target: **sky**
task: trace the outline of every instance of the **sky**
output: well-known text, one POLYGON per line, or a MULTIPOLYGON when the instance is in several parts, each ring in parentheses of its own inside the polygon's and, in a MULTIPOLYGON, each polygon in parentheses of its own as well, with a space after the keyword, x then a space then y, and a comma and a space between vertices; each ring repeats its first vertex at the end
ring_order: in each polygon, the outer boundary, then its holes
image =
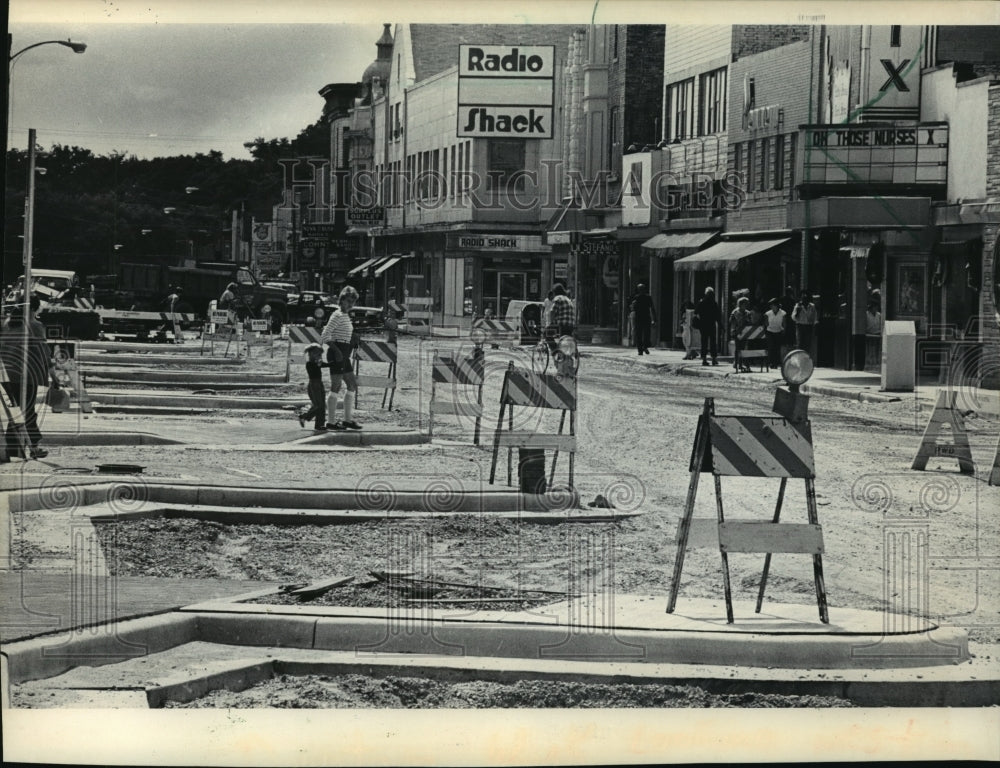
POLYGON ((140 157, 166 156, 220 150, 226 158, 250 158, 242 143, 258 138, 291 138, 320 117, 324 102, 318 91, 328 83, 357 81, 376 55, 375 42, 383 31, 380 24, 63 24, 10 24, 14 53, 37 41, 56 39, 86 42, 87 50, 80 55, 63 46, 45 45, 16 58, 11 71, 10 146, 25 148, 28 128, 36 128, 39 144, 46 148, 56 143, 86 147, 98 154, 120 151, 140 157))
MULTIPOLYGON (((324 103, 318 92, 327 83, 356 82, 374 57, 383 22, 483 22, 506 23, 560 22, 729 23, 891 23, 906 6, 908 23, 921 23, 920 11, 940 22, 941 6, 931 1, 888 4, 871 0, 862 3, 812 2, 730 2, 694 3, 669 0, 508 0, 501 2, 438 0, 380 0, 376 3, 337 0, 10 0, 8 15, 13 53, 40 40, 70 39, 88 44, 84 55, 57 45, 46 45, 19 56, 12 66, 8 146, 25 148, 28 128, 35 128, 42 148, 56 143, 89 148, 98 155, 118 151, 144 158, 220 150, 226 158, 250 158, 243 144, 256 138, 292 138, 319 117, 324 103)), ((949 23, 998 23, 1000 3, 949 3, 949 23)))

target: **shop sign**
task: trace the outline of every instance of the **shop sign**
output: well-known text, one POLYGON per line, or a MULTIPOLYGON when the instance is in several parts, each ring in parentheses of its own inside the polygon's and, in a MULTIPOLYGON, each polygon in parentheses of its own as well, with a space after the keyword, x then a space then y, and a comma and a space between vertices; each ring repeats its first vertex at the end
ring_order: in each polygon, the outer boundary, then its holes
POLYGON ((458 137, 482 137, 553 138, 555 47, 531 45, 486 45, 464 44, 459 46, 457 131, 458 137))
POLYGON ((269 272, 279 270, 286 258, 286 254, 282 251, 266 250, 255 248, 253 253, 256 269, 260 272, 269 272))
POLYGON ((557 280, 565 280, 568 276, 568 262, 562 261, 558 261, 554 263, 554 278, 557 280))
POLYGON ((946 184, 949 135, 948 123, 897 124, 891 125, 852 126, 834 125, 813 126, 803 129, 802 172, 799 176, 803 184, 871 185, 876 184, 946 184))
POLYGON ((447 249, 454 251, 515 251, 530 252, 549 251, 548 247, 542 245, 542 235, 504 234, 448 234, 447 239, 447 249))
POLYGON ((572 247, 574 252, 580 256, 587 256, 592 255, 604 257, 605 256, 614 256, 616 257, 620 255, 620 244, 617 240, 605 239, 591 239, 589 240, 584 240, 572 247))
POLYGON ((779 106, 773 105, 754 108, 750 110, 747 116, 747 127, 749 131, 775 131, 780 130, 783 124, 783 109, 779 106))
POLYGON ((353 207, 348 209, 348 221, 352 223, 380 223, 384 218, 384 206, 370 206, 368 207, 353 207))

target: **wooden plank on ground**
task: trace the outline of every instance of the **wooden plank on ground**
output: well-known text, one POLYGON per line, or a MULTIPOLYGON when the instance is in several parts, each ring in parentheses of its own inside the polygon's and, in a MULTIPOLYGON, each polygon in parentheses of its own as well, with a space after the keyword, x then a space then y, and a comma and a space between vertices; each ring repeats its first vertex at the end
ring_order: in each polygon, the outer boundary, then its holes
POLYGON ((525 432, 509 431, 498 433, 497 444, 501 447, 521 447, 564 451, 565 452, 575 452, 576 438, 572 435, 562 435, 540 434, 525 432))
POLYGON ((344 577, 343 576, 312 583, 300 588, 288 591, 288 593, 297 597, 315 597, 337 587, 345 585, 353 581, 355 577, 351 576, 344 577))

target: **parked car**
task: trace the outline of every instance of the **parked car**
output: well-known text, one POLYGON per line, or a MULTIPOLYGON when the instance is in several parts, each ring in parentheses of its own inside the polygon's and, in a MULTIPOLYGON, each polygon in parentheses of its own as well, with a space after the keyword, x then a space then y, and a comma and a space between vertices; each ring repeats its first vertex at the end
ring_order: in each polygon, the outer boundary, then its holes
POLYGON ((289 300, 288 309, 290 322, 298 324, 317 325, 323 325, 335 305, 335 300, 327 294, 319 292, 303 291, 289 300))
POLYGON ((349 313, 356 332, 374 332, 384 330, 384 324, 383 309, 379 307, 361 306, 354 306, 349 313))

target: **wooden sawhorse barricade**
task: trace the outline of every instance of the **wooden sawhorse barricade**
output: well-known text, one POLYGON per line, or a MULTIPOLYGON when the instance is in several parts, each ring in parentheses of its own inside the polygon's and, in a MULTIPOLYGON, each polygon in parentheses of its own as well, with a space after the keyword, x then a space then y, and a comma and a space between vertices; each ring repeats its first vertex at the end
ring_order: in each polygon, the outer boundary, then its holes
POLYGON ((911 466, 912 470, 925 470, 930 457, 953 458, 958 460, 961 474, 975 474, 975 468, 968 436, 961 411, 956 406, 957 392, 940 391, 933 411, 924 430, 920 446, 911 466), (940 438, 947 436, 941 433, 946 429, 950 432, 951 442, 939 442, 940 438))
MULTIPOLYGON (((398 351, 396 343, 375 339, 361 338, 358 347, 354 349, 355 372, 358 387, 383 389, 382 408, 385 408, 388 399, 388 410, 392 409, 396 383, 396 374, 398 351), (386 376, 362 375, 359 370, 361 361, 388 364, 388 370, 386 376)), ((358 401, 356 396, 356 406, 358 401)))
POLYGON ((431 393, 429 408, 428 436, 433 439, 433 422, 435 414, 468 416, 475 418, 474 444, 479 446, 483 404, 482 393, 484 378, 485 360, 482 355, 475 354, 471 357, 463 358, 457 357, 458 352, 451 355, 441 355, 435 350, 433 355, 432 370, 431 393), (477 388, 476 403, 466 403, 455 400, 439 400, 437 396, 437 384, 473 386, 477 388))
POLYGON ((505 374, 500 397, 500 409, 494 441, 489 484, 494 484, 499 450, 502 446, 508 449, 508 485, 512 485, 512 452, 515 447, 555 451, 549 479, 549 487, 553 482, 560 450, 568 453, 568 487, 573 488, 576 445, 575 428, 575 412, 577 408, 577 378, 572 375, 538 373, 529 369, 517 368, 511 361, 505 374), (514 405, 526 407, 562 410, 558 431, 556 435, 513 430, 514 405), (508 431, 503 430, 504 410, 508 412, 508 431), (563 434, 567 415, 569 413, 569 434, 563 434))
POLYGON ((517 345, 520 338, 519 324, 502 320, 486 318, 481 318, 473 321, 473 328, 478 328, 486 332, 486 342, 497 349, 501 345, 512 347, 517 345))
POLYGON ((717 416, 714 411, 714 400, 707 397, 698 424, 690 464, 691 477, 683 515, 678 531, 677 551, 667 612, 673 613, 677 600, 700 474, 706 472, 713 473, 716 499, 718 544, 720 552, 728 623, 734 622, 728 560, 729 552, 766 553, 755 612, 760 612, 773 553, 812 554, 816 596, 821 622, 829 623, 822 564, 823 540, 817 512, 814 483, 815 474, 810 424, 803 414, 801 418, 734 416, 717 416), (781 480, 772 521, 726 521, 724 517, 721 482, 721 476, 760 477, 777 477, 781 480), (779 523, 787 480, 791 478, 804 478, 808 524, 779 523))
POLYGON ((762 346, 765 340, 765 331, 762 326, 756 325, 746 327, 741 330, 735 346, 735 361, 738 372, 751 372, 751 361, 755 361, 764 370, 768 364, 768 350, 762 346))
MULTIPOLYGON (((76 342, 60 339, 48 339, 47 343, 51 356, 52 369, 69 396, 68 403, 76 403, 82 413, 92 413, 94 408, 81 378, 76 359, 76 342)), ((62 412, 64 408, 56 404, 54 398, 50 403, 50 408, 54 413, 62 412)))
POLYGON ((31 456, 31 448, 30 439, 27 433, 25 415, 15 399, 9 396, 3 384, 10 382, 3 363, 0 359, 0 400, 4 413, 4 430, 0 437, 0 459, 5 461, 11 458, 8 454, 7 433, 12 434, 21 456, 26 457, 31 456))

